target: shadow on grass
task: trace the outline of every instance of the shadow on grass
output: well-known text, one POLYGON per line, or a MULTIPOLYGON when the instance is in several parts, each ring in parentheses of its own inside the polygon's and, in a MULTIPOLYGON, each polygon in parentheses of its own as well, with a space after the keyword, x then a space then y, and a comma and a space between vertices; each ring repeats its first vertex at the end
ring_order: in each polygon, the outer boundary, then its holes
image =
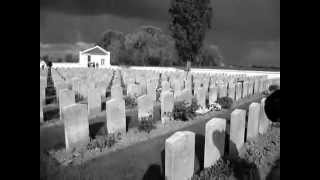
POLYGON ((274 165, 271 169, 271 170, 268 175, 267 174, 266 180, 280 180, 280 158, 276 160, 274 165))
POLYGON ((54 109, 50 110, 44 112, 44 116, 43 117, 44 121, 48 121, 54 119, 59 119, 60 117, 59 112, 59 108, 54 109))
POLYGON ((143 176, 142 180, 165 180, 165 149, 163 148, 160 154, 161 158, 161 164, 151 164, 148 168, 144 175, 143 176))
POLYGON ((224 160, 229 160, 231 163, 231 167, 233 174, 234 177, 239 180, 261 180, 258 168, 256 165, 256 164, 249 162, 247 160, 240 157, 239 158, 239 153, 238 151, 235 143, 231 141, 229 141, 229 150, 228 154, 223 157, 224 160))
POLYGON ((212 135, 212 141, 213 143, 217 148, 219 152, 219 154, 224 154, 225 140, 225 135, 226 135, 225 131, 214 131, 212 135))
POLYGON ((164 178, 161 173, 161 170, 160 165, 156 164, 153 164, 149 166, 147 170, 142 179, 143 180, 164 180, 164 178))
POLYGON ((204 165, 204 156, 205 140, 205 136, 201 134, 196 134, 195 137, 195 160, 194 169, 194 173, 199 173, 202 169, 203 171, 204 165))
POLYGON ((106 135, 107 133, 107 129, 105 123, 106 122, 95 122, 97 123, 90 124, 89 127, 89 135, 91 139, 93 139, 98 135, 106 135))

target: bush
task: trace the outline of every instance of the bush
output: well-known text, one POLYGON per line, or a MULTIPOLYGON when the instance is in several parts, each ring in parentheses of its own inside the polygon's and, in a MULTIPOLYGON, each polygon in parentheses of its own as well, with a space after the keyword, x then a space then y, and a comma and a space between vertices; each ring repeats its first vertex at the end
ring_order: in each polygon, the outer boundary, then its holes
POLYGON ((151 115, 149 117, 145 117, 141 118, 139 124, 138 129, 141 133, 141 131, 146 131, 144 132, 150 133, 151 130, 157 128, 154 125, 155 122, 154 121, 151 115))
POLYGON ((227 179, 231 176, 232 172, 231 162, 228 160, 223 160, 221 157, 214 165, 208 168, 203 169, 199 174, 199 175, 196 174, 192 176, 191 180, 196 180, 211 179, 215 180, 216 179, 227 179))
POLYGON ((270 92, 276 91, 276 90, 280 89, 280 86, 278 85, 272 84, 274 85, 270 85, 268 89, 269 89, 270 92))
POLYGON ((128 107, 132 108, 137 106, 137 102, 135 97, 131 96, 128 96, 124 97, 125 102, 125 106, 128 107))
POLYGON ((222 98, 218 98, 217 101, 218 104, 221 105, 222 108, 227 109, 231 108, 233 104, 233 99, 229 97, 220 97, 222 98))
POLYGON ((173 111, 173 115, 174 119, 181 119, 182 121, 186 121, 194 117, 195 113, 195 112, 199 107, 197 103, 196 97, 192 99, 192 104, 188 106, 188 105, 185 101, 177 102, 174 105, 173 111))
POLYGON ((117 141, 121 139, 121 133, 113 134, 115 133, 111 133, 105 136, 98 136, 94 139, 90 140, 90 142, 87 146, 87 150, 94 150, 98 148, 101 152, 104 148, 108 147, 109 148, 113 146, 117 141))

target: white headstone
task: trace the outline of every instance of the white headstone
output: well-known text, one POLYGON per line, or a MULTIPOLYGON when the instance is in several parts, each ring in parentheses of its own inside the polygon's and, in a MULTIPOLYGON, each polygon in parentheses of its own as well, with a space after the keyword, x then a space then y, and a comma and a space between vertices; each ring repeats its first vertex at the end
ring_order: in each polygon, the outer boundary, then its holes
POLYGON ((259 126, 259 122, 260 108, 260 104, 258 103, 251 103, 249 107, 248 118, 247 135, 247 139, 251 138, 255 138, 258 134, 259 126))
POLYGON ((225 138, 226 120, 221 118, 214 118, 212 119, 206 123, 205 138, 205 142, 204 163, 204 168, 210 167, 210 166, 214 165, 217 160, 224 155, 225 138))
POLYGON ((218 97, 218 87, 216 86, 211 86, 209 90, 209 104, 211 105, 215 103, 218 97))
POLYGON ((62 115, 64 123, 65 136, 65 140, 66 150, 68 151, 73 149, 74 148, 79 148, 85 146, 89 143, 89 127, 88 116, 87 105, 83 104, 74 104, 63 108, 62 111, 62 115))
POLYGON ((195 133, 188 131, 179 131, 177 132, 176 132, 167 139, 166 138, 165 147, 165 179, 168 180, 186 180, 190 179, 193 175, 194 171, 194 167, 195 145, 195 133))
POLYGON ((236 86, 236 100, 240 100, 242 97, 242 83, 237 83, 236 86))
POLYGON ((240 149, 244 143, 245 131, 245 126, 246 110, 236 109, 231 113, 230 128, 230 144, 229 149, 232 155, 236 149, 238 153, 240 149))
POLYGON ((111 87, 111 98, 114 99, 123 99, 123 88, 122 90, 121 86, 117 85, 115 85, 111 87))
POLYGON ((260 134, 264 134, 267 130, 270 123, 270 120, 267 118, 264 107, 265 107, 265 102, 266 98, 262 98, 261 100, 260 107, 259 124, 259 132, 260 134))
POLYGON ((196 92, 196 96, 198 105, 202 108, 204 109, 208 108, 206 106, 206 91, 205 87, 199 87, 196 92))
POLYGON ((227 95, 227 86, 224 84, 220 84, 218 85, 219 93, 219 98, 224 97, 228 96, 227 95))
POLYGON ((142 95, 144 96, 141 96, 137 98, 138 110, 138 119, 141 120, 141 118, 146 118, 150 116, 154 117, 153 116, 153 104, 154 102, 151 97, 147 95, 142 95))
POLYGON ((173 120, 173 114, 172 114, 174 106, 174 100, 173 93, 169 91, 166 91, 161 93, 161 119, 162 123, 165 123, 169 121, 173 120))
POLYGON ((95 88, 89 89, 88 90, 88 109, 89 115, 95 115, 101 111, 101 96, 99 90, 95 88))
POLYGON ((125 105, 125 101, 121 99, 112 99, 106 102, 106 111, 107 125, 108 133, 122 132, 126 132, 126 124, 125 105))
POLYGON ((61 117, 62 109, 67 106, 74 104, 75 104, 75 94, 72 90, 64 89, 60 91, 59 98, 59 105, 60 119, 62 119, 61 117))
POLYGON ((236 90, 235 84, 231 83, 229 84, 228 93, 228 97, 229 97, 234 100, 235 100, 235 88, 236 90))

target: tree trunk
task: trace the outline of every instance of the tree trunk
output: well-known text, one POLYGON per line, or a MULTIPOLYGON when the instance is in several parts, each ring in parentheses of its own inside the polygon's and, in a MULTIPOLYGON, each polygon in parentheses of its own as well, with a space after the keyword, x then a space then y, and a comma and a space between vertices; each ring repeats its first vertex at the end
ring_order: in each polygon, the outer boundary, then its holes
POLYGON ((186 69, 188 73, 191 69, 191 61, 189 59, 187 62, 187 66, 186 69))

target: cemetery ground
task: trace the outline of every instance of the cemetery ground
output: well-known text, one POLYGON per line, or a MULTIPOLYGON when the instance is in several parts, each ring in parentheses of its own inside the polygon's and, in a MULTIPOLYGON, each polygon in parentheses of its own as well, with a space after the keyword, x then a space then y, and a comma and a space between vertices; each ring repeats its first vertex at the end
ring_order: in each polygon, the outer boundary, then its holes
MULTIPOLYGON (((165 179, 169 172, 167 163, 172 161, 166 158, 175 156, 167 151, 167 140, 179 132, 189 132, 191 140, 185 143, 189 153, 185 158, 190 157, 188 162, 188 178, 197 179, 208 179, 212 174, 227 177, 239 179, 265 179, 280 151, 279 127, 274 127, 266 132, 266 127, 270 126, 269 122, 265 115, 264 108, 266 92, 271 92, 270 88, 272 84, 280 84, 280 79, 268 79, 267 75, 249 76, 245 74, 231 75, 225 74, 166 72, 132 70, 90 69, 48 69, 48 72, 40 72, 40 179, 165 179), (210 133, 216 138, 213 132, 207 130, 207 125, 211 123, 212 128, 216 128, 218 120, 213 117, 223 118, 224 135, 212 140, 213 144, 225 141, 217 153, 218 144, 208 148, 206 142, 211 142, 210 133), (206 152, 215 152, 215 157, 222 158, 218 162, 207 165, 204 161, 208 162, 208 155, 205 159, 206 152), (224 108, 220 111, 204 111, 203 107, 213 104, 217 102, 224 108), (229 148, 234 149, 236 142, 238 151, 236 156, 229 156, 229 148), (247 134, 256 138, 252 141, 246 140, 247 134), (179 103, 182 102, 189 102, 187 107, 179 103), (257 137, 257 130, 263 134, 257 137)), ((184 139, 174 139, 173 147, 177 143, 183 148, 184 139)), ((180 165, 173 166, 184 172, 186 167, 180 165)), ((182 153, 184 148, 176 152, 182 153)), ((171 162, 179 162, 179 158, 171 162)))
MULTIPOLYGON (((188 130, 196 133, 196 151, 195 172, 199 176, 204 175, 207 170, 203 170, 203 158, 205 123, 214 117, 218 117, 230 119, 230 113, 236 108, 247 109, 251 102, 260 102, 262 95, 254 95, 237 101, 232 109, 213 112, 209 112, 203 115, 198 115, 189 121, 170 121, 163 126, 160 120, 155 123, 156 128, 149 133, 138 131, 137 109, 126 108, 127 124, 127 134, 122 134, 120 139, 111 148, 98 149, 90 152, 86 151, 74 154, 70 154, 62 153, 65 151, 59 149, 64 146, 64 133, 63 124, 58 119, 41 126, 40 131, 40 170, 42 179, 164 179, 164 141, 177 130, 188 130), (56 150, 47 151, 50 147, 56 150)), ((232 172, 225 171, 226 176, 235 177, 242 180, 245 176, 252 175, 252 169, 257 170, 247 160, 251 158, 255 160, 260 159, 258 163, 259 167, 256 175, 265 178, 268 174, 280 152, 280 140, 276 141, 280 131, 280 127, 274 127, 265 134, 255 139, 254 143, 246 143, 240 152, 240 160, 231 160, 233 168, 232 172), (243 164, 239 165, 241 159, 243 164)), ((90 118, 90 131, 91 135, 104 135, 105 110, 102 112, 90 118)), ((159 105, 155 105, 155 117, 160 118, 159 105)), ((192 178, 197 179, 197 175, 192 178)), ((228 171, 231 171, 231 166, 228 171)))

